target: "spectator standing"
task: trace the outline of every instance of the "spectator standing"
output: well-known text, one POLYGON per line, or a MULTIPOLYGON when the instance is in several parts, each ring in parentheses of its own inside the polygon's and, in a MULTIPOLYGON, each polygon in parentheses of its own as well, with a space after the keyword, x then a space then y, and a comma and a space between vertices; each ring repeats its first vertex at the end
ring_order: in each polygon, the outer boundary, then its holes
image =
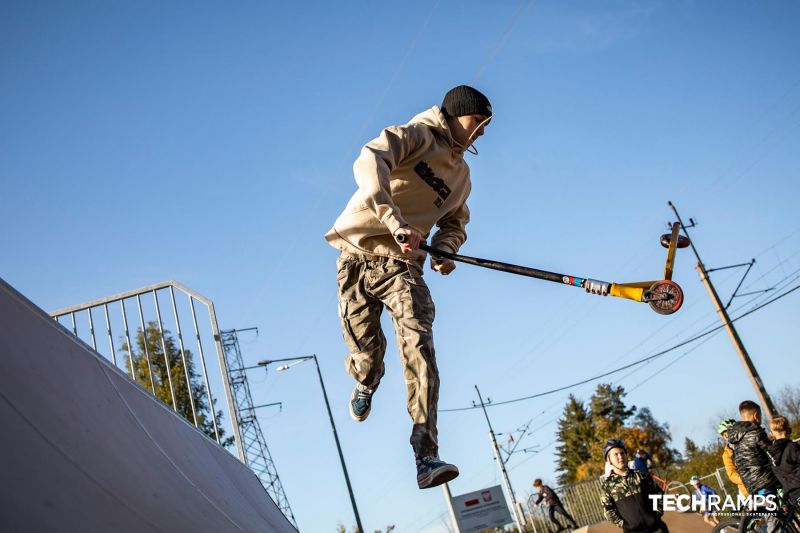
POLYGON ((670 533, 667 527, 661 519, 663 512, 662 507, 657 504, 658 499, 651 499, 650 495, 662 495, 651 476, 634 469, 629 469, 627 449, 621 440, 611 439, 604 445, 603 454, 606 464, 606 474, 600 478, 603 494, 601 502, 606 518, 622 529, 624 533, 670 533))
POLYGON ((790 440, 792 431, 787 419, 779 415, 770 421, 770 427, 774 440, 770 448, 770 452, 775 462, 773 469, 784 490, 785 500, 789 502, 796 507, 800 507, 800 445, 796 442, 790 440))

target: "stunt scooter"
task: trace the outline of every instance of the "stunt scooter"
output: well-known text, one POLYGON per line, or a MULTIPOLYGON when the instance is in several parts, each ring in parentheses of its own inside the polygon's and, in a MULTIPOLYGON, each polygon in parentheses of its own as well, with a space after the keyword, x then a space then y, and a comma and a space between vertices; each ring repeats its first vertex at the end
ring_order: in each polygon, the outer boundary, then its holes
MULTIPOLYGON (((667 249, 667 254, 664 275, 662 280, 625 283, 608 282, 551 272, 497 261, 456 254, 434 248, 424 243, 419 244, 419 248, 439 258, 444 258, 481 267, 583 288, 589 293, 604 296, 610 295, 648 304, 658 314, 669 315, 679 310, 683 302, 683 290, 672 279, 676 249, 689 247, 689 238, 679 234, 680 226, 679 222, 674 222, 671 226, 671 233, 663 234, 660 238, 661 245, 667 249)), ((405 242, 405 235, 399 235, 395 237, 399 243, 405 242)))

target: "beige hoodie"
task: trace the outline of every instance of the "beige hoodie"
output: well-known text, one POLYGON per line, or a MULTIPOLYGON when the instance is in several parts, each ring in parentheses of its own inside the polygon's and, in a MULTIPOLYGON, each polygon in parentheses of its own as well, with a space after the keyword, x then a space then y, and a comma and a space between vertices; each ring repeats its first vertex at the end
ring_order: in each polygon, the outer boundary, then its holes
POLYGON ((406 125, 388 127, 376 138, 363 147, 353 167, 358 189, 325 237, 331 245, 343 251, 393 257, 409 260, 423 258, 425 254, 419 251, 404 255, 392 236, 398 228, 407 225, 420 232, 427 239, 434 225, 440 227, 431 240, 431 246, 455 253, 466 240, 465 226, 469 220, 469 211, 466 204, 471 188, 469 168, 463 157, 464 149, 454 141, 443 114, 437 106, 417 115, 406 125))

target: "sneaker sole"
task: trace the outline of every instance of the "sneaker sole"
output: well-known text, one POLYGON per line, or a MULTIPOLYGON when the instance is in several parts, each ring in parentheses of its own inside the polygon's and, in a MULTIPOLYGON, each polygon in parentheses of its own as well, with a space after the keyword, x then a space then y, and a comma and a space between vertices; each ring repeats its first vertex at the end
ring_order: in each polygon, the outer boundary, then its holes
POLYGON ((353 411, 352 402, 354 400, 356 393, 355 388, 350 398, 349 407, 349 411, 351 418, 358 422, 364 421, 370 413, 371 409, 371 405, 363 415, 359 416, 353 411))
POLYGON ((421 490, 438 486, 448 482, 454 479, 459 475, 459 471, 457 467, 453 465, 444 465, 425 474, 417 477, 418 485, 421 490))

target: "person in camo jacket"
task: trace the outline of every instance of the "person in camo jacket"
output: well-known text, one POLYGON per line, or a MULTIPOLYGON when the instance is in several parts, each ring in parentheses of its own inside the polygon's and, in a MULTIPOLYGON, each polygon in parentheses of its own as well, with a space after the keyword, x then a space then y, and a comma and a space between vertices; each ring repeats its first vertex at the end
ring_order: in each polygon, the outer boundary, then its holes
POLYGON ((606 518, 622 529, 624 533, 668 533, 668 528, 661 519, 663 512, 661 507, 656 507, 649 495, 661 495, 662 491, 657 488, 651 474, 628 468, 628 458, 627 449, 622 441, 612 438, 604 446, 603 453, 606 464, 605 474, 600 478, 603 495, 600 501, 606 518))
MULTIPOLYGON (((325 237, 331 245, 340 250, 337 265, 339 312, 344 338, 349 350, 345 363, 346 370, 357 382, 350 399, 350 415, 357 421, 364 421, 370 413, 372 400, 383 376, 386 341, 379 320, 385 306, 393 320, 407 391, 407 408, 413 423, 410 441, 416 459, 418 487, 424 489, 445 483, 458 475, 457 467, 440 460, 438 454, 437 409, 440 380, 436 363, 432 332, 434 305, 428 288, 422 276, 426 254, 418 248, 436 226, 430 246, 453 253, 457 252, 466 239, 465 227, 470 218, 466 202, 471 190, 470 171, 463 155, 483 133, 492 116, 490 101, 479 90, 461 85, 448 91, 441 105, 420 113, 405 125, 386 127, 379 136, 364 146, 353 167, 358 189, 325 237)), ((445 276, 457 267, 452 260, 432 257, 431 268, 445 276)))

